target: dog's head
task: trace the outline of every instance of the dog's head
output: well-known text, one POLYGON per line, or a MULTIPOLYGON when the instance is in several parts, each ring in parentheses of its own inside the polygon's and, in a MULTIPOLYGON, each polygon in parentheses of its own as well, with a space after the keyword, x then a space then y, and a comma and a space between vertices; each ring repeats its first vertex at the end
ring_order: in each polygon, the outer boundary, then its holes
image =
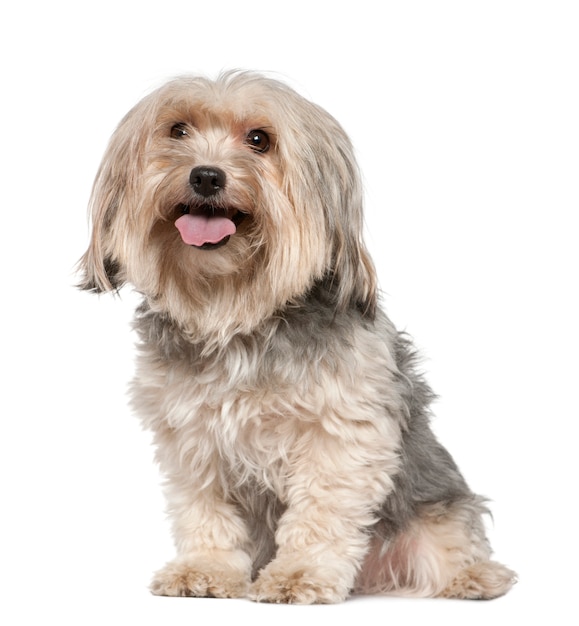
POLYGON ((247 331, 264 318, 306 294, 321 280, 328 284, 337 308, 356 306, 370 316, 375 306, 375 279, 372 265, 362 242, 362 191, 351 145, 340 125, 327 113, 281 83, 252 73, 230 72, 213 81, 197 77, 185 77, 170 82, 143 99, 124 117, 112 138, 96 178, 91 203, 93 229, 89 248, 80 262, 83 288, 99 291, 115 290, 128 282, 147 297, 151 305, 196 332, 214 330, 229 316, 229 327, 247 331))

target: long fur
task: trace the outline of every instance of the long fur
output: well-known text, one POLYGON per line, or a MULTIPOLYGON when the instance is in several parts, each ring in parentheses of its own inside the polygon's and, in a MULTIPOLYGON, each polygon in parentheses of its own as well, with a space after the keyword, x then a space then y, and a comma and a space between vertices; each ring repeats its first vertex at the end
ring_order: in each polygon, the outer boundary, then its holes
POLYGON ((166 490, 178 557, 155 575, 151 588, 155 594, 253 598, 258 601, 307 603, 343 601, 351 592, 475 598, 492 598, 507 592, 515 578, 511 570, 491 560, 481 516, 486 510, 481 499, 472 494, 448 452, 436 441, 429 427, 429 406, 434 394, 416 370, 416 359, 409 338, 399 334, 378 306, 375 271, 362 240, 362 188, 350 141, 336 120, 283 84, 253 73, 230 72, 213 81, 196 76, 176 79, 146 97, 127 114, 114 134, 96 179, 91 204, 93 228, 89 248, 81 261, 82 288, 100 292, 115 290, 130 282, 144 297, 134 322, 139 339, 139 360, 131 394, 134 408, 155 436, 157 459, 166 478, 166 490), (184 244, 174 223, 182 206, 201 202, 189 178, 196 166, 210 166, 224 172, 227 182, 210 200, 215 210, 239 211, 245 217, 227 243, 209 251, 184 244), (269 136, 269 150, 256 152, 246 139, 255 129, 269 136), (187 131, 175 135, 175 124, 187 131))

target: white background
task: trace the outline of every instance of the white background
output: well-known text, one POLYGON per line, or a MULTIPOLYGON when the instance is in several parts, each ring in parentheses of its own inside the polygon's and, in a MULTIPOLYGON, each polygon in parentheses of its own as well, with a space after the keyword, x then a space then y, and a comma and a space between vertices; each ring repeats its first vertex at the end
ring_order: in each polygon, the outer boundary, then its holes
POLYGON ((574 1, 313 1, 146 0, 85 2, 5 2, 0 14, 2 154, 1 180, 2 416, 0 422, 0 590, 0 621, 4 624, 167 624, 220 623, 252 624, 327 623, 341 618, 355 623, 522 624, 535 617, 553 624, 575 624, 578 546, 576 534, 578 374, 577 235, 579 140, 579 21, 574 1), (334 114, 352 136, 366 182, 368 243, 375 259, 387 310, 398 326, 411 332, 425 356, 429 379, 440 397, 434 429, 453 454, 474 489, 493 499, 494 525, 490 531, 497 558, 518 570, 520 582, 510 595, 490 603, 364 597, 331 607, 278 607, 233 600, 155 598, 146 589, 152 572, 173 555, 149 439, 127 408, 125 391, 134 363, 129 322, 135 298, 127 291, 120 300, 75 291, 73 267, 88 242, 86 203, 100 158, 115 124, 138 99, 167 78, 185 72, 215 73, 236 67, 273 71, 334 114))

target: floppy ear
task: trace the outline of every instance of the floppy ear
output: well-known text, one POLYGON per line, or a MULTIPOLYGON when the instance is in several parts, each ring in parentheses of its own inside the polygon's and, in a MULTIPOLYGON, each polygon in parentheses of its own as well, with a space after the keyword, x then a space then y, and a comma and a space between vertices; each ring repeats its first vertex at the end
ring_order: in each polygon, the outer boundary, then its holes
POLYGON ((326 219, 329 226, 329 235, 332 241, 332 253, 331 264, 327 278, 335 294, 337 306, 342 309, 355 305, 362 314, 372 319, 375 314, 377 306, 377 283, 374 265, 363 241, 363 192, 361 179, 351 142, 341 126, 326 113, 329 119, 318 136, 322 139, 314 151, 320 178, 324 185, 326 219))
POLYGON ((121 258, 123 247, 124 229, 121 225, 130 213, 130 205, 137 197, 144 152, 148 138, 142 132, 143 127, 147 128, 145 117, 150 111, 145 99, 130 111, 121 122, 112 137, 104 156, 95 180, 89 205, 92 229, 89 247, 78 263, 77 268, 82 278, 77 287, 82 289, 100 293, 120 289, 125 282, 124 270, 121 258))
POLYGON ((377 283, 374 265, 363 241, 362 235, 363 223, 363 195, 356 164, 352 161, 347 160, 350 181, 346 184, 341 195, 340 202, 341 219, 336 222, 334 230, 333 273, 332 279, 336 283, 338 306, 345 307, 353 304, 366 316, 373 319, 377 308, 377 283))
POLYGON ((112 223, 120 203, 118 186, 111 175, 110 167, 106 167, 106 156, 94 184, 93 191, 89 207, 92 225, 92 229, 89 247, 78 263, 78 270, 81 275, 81 280, 77 286, 81 289, 99 293, 120 289, 124 282, 121 277, 121 268, 119 262, 114 258, 111 243, 111 235, 112 223))
POLYGON ((339 237, 337 246, 335 251, 334 274, 332 278, 337 284, 337 302, 340 307, 345 307, 354 304, 366 318, 374 319, 377 306, 377 284, 374 265, 360 237, 348 232, 339 237))
POLYGON ((115 290, 117 291, 123 286, 124 282, 120 277, 120 265, 114 260, 108 257, 103 257, 99 249, 99 245, 94 240, 94 235, 88 250, 81 258, 78 264, 78 269, 82 276, 81 280, 77 285, 78 289, 99 293, 115 290))

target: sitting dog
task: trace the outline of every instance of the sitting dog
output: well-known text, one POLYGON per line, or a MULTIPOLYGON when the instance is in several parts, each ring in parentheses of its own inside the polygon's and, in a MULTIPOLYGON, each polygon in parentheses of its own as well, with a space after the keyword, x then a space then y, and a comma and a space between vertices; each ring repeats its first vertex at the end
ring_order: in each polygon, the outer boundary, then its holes
POLYGON ((134 324, 141 342, 131 401, 146 427, 154 432, 157 458, 164 476, 178 557, 156 573, 151 587, 153 594, 178 596, 248 597, 257 601, 287 603, 334 603, 354 592, 464 598, 492 598, 504 594, 514 582, 514 573, 492 559, 481 516, 487 511, 482 499, 471 492, 449 454, 436 440, 429 427, 429 404, 434 396, 416 368, 416 356, 408 338, 397 331, 378 305, 375 271, 362 240, 362 188, 350 141, 338 123, 326 112, 281 83, 253 73, 229 72, 212 81, 197 76, 175 79, 144 98, 123 119, 112 138, 97 176, 91 201, 92 233, 89 247, 80 263, 83 289, 104 293, 129 283, 144 296, 134 324))

